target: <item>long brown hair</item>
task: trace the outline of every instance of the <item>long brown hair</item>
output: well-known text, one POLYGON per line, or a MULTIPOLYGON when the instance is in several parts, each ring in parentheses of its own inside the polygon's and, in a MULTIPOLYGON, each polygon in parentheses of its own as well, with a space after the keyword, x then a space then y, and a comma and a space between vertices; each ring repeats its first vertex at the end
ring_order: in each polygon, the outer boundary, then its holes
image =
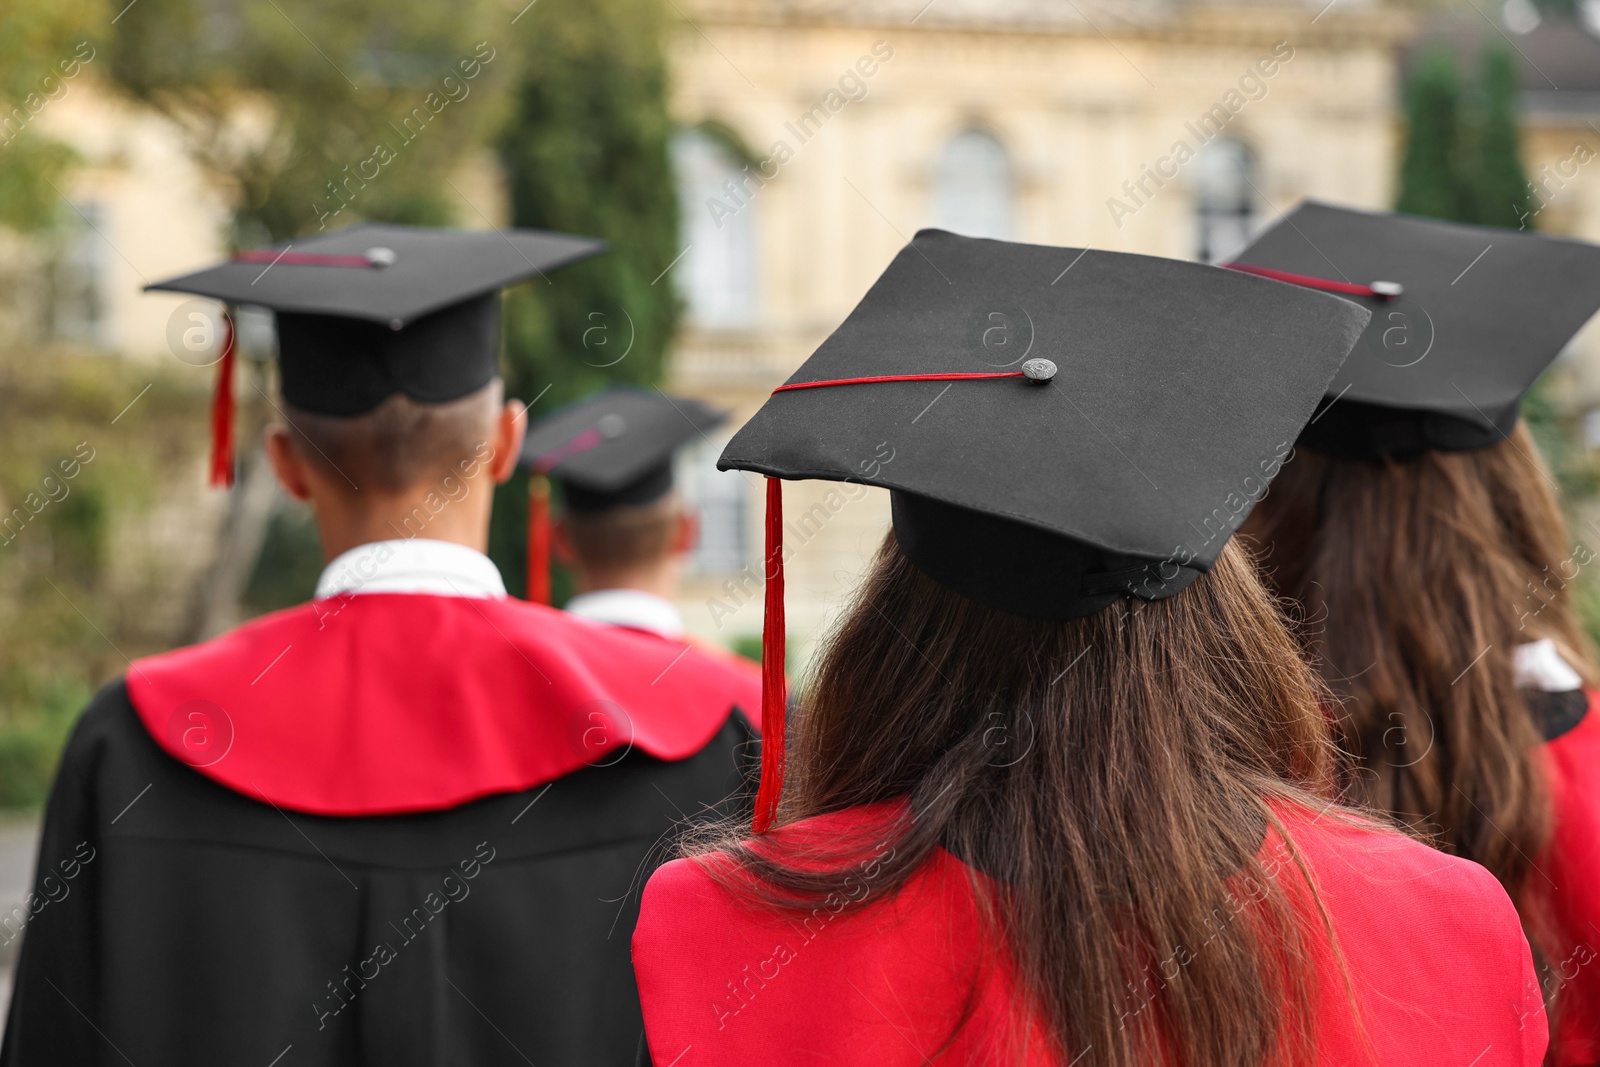
MULTIPOLYGON (((1297 1061, 1309 1055, 1314 980, 1299 907, 1258 858, 1276 797, 1327 808, 1333 758, 1313 676, 1240 550, 1227 545, 1212 571, 1170 600, 1115 606, 1076 621, 1033 620, 990 609, 933 583, 904 558, 891 533, 847 613, 821 649, 797 712, 781 809, 782 821, 905 798, 911 815, 894 827, 893 848, 872 869, 872 900, 892 891, 942 846, 994 878, 973 878, 992 933, 1022 984, 1029 1025, 1039 1024, 1065 1063, 1119 1067, 1156 1062, 1212 1067, 1297 1061), (1259 903, 1240 909, 1243 885, 1259 903)), ((793 906, 840 888, 842 866, 788 853, 766 838, 715 841, 739 863, 731 883, 772 903, 793 906)))
POLYGON ((1244 529, 1259 545, 1268 582, 1301 606, 1307 652, 1336 697, 1333 716, 1347 761, 1343 783, 1349 796, 1390 813, 1445 851, 1474 860, 1493 872, 1517 904, 1531 940, 1549 953, 1561 948, 1547 917, 1533 863, 1550 836, 1550 806, 1535 754, 1541 738, 1514 680, 1514 649, 1525 642, 1549 637, 1581 675, 1594 678, 1567 596, 1572 574, 1565 524, 1530 435, 1520 424, 1505 441, 1473 451, 1430 451, 1404 461, 1346 461, 1302 449, 1284 468, 1244 529))

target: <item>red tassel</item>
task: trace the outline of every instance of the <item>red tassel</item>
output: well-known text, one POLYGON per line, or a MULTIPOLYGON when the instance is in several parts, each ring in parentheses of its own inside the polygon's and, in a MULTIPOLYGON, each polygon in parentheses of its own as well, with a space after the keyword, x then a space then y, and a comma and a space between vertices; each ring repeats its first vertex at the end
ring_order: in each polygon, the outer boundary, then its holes
POLYGON ((235 361, 234 331, 231 316, 224 312, 221 319, 221 337, 222 353, 212 408, 211 430, 212 434, 209 484, 215 487, 230 487, 234 481, 233 429, 235 418, 234 387, 235 361))
POLYGON ((768 477, 766 500, 765 607, 762 647, 762 721, 761 778, 755 802, 752 830, 758 834, 765 833, 775 821, 782 789, 784 765, 785 712, 786 708, 784 580, 781 479, 768 477))
POLYGON ((546 604, 550 603, 550 544, 549 511, 550 485, 547 476, 534 472, 529 479, 526 598, 531 602, 546 604))

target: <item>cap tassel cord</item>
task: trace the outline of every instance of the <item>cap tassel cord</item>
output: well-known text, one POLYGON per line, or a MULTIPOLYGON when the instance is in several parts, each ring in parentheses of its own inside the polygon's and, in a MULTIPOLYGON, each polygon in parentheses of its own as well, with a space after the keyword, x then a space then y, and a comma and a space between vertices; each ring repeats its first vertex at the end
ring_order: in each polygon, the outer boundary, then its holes
POLYGON ((761 717, 762 737, 760 782, 755 801, 752 828, 756 834, 766 833, 776 820, 784 773, 785 713, 786 709, 784 579, 781 478, 768 477, 766 482, 765 551, 765 590, 761 669, 762 673, 762 702, 761 717))
POLYGON ((1373 297, 1391 299, 1402 294, 1402 286, 1392 282, 1376 282, 1366 285, 1332 280, 1235 262, 1219 263, 1224 268, 1310 288, 1346 295, 1373 297))
POLYGON ((876 376, 791 383, 778 386, 773 392, 843 385, 906 381, 954 381, 958 380, 1027 377, 1023 371, 1009 372, 977 373, 936 373, 876 376))
POLYGON ((382 267, 388 265, 379 257, 375 257, 370 254, 335 254, 304 252, 275 252, 269 249, 241 251, 232 257, 234 262, 276 265, 308 265, 365 268, 382 267))
POLYGON ((222 352, 212 407, 211 427, 212 433, 209 483, 214 487, 231 487, 234 482, 234 455, 233 444, 235 413, 234 390, 235 362, 234 330, 231 316, 224 312, 221 321, 221 342, 222 352))
POLYGON ((529 479, 529 487, 526 558, 527 562, 526 597, 531 602, 547 605, 550 601, 550 538, 549 517, 550 481, 543 473, 532 473, 529 479))

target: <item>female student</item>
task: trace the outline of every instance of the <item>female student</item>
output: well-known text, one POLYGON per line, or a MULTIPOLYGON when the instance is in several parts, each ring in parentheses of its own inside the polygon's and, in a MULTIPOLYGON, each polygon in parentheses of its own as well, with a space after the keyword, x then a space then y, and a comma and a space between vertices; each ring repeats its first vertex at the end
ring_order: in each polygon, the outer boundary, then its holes
MULTIPOLYGON (((1110 253, 1020 245, 923 231, 905 248, 846 321, 733 439, 721 464, 768 475, 765 747, 753 834, 732 833, 657 871, 646 888, 633 948, 651 1062, 666 1065, 996 1063, 1233 1066, 1272 1063, 1536 1064, 1545 1050, 1544 1018, 1517 915, 1497 882, 1478 866, 1434 852, 1331 802, 1332 760, 1314 679, 1230 535, 1263 492, 1369 315, 1348 301, 1198 265, 1110 253), (890 489, 894 524, 857 595, 820 653, 783 744, 782 478, 861 480, 890 489)), ((806 520, 835 508, 825 491, 806 520)))
POLYGON ((1392 279, 1390 295, 1364 299, 1376 311, 1367 335, 1328 388, 1333 401, 1314 420, 1246 530, 1261 546, 1269 579, 1305 614, 1309 654, 1332 690, 1348 796, 1390 812, 1445 851, 1484 864, 1514 899, 1536 952, 1544 991, 1552 1005, 1554 1064, 1600 1063, 1600 716, 1590 710, 1595 675, 1570 607, 1570 583, 1594 554, 1568 541, 1551 480, 1518 416, 1520 397, 1600 303, 1600 249, 1544 237, 1309 204, 1240 255, 1242 270, 1302 273, 1299 284, 1320 288, 1318 275, 1392 279))

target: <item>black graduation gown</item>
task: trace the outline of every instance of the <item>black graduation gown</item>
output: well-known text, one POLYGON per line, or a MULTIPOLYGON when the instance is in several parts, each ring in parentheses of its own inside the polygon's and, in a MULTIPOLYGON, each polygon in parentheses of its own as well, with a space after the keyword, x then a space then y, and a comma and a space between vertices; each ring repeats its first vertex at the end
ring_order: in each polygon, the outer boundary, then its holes
POLYGON ((600 1065, 633 1063, 643 1029, 628 952, 641 886, 676 823, 719 796, 747 804, 753 732, 736 712, 698 755, 668 763, 633 750, 613 765, 586 768, 548 784, 436 812, 360 818, 304 816, 238 795, 164 753, 141 726, 119 681, 97 695, 71 737, 48 807, 38 870, 58 880, 25 933, 1 1061, 4 1067, 69 1064, 437 1065, 474 1064, 600 1065))

